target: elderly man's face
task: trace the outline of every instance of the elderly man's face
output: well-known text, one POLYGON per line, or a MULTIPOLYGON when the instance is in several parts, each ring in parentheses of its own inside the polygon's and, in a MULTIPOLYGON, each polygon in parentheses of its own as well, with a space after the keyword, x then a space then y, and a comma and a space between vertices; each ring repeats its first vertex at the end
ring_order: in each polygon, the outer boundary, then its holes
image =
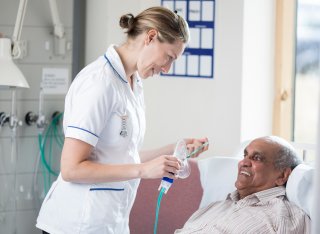
POLYGON ((270 142, 263 138, 260 138, 253 141, 248 145, 244 151, 244 159, 239 162, 238 167, 238 176, 235 185, 240 195, 240 198, 243 198, 251 194, 271 188, 281 185, 283 185, 286 181, 284 170, 279 170, 275 168, 274 164, 275 158, 280 147, 278 144, 274 144, 270 142))

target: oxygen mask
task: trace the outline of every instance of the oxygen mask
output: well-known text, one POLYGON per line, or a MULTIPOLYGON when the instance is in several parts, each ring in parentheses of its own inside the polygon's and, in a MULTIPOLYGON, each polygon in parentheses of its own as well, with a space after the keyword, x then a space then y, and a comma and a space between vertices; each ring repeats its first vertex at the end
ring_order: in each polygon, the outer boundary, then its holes
POLYGON ((190 175, 191 171, 191 168, 189 164, 187 159, 188 157, 188 151, 187 146, 184 140, 183 141, 182 139, 177 142, 173 155, 177 158, 178 158, 181 164, 180 166, 180 170, 178 171, 177 176, 182 179, 186 178, 190 175))

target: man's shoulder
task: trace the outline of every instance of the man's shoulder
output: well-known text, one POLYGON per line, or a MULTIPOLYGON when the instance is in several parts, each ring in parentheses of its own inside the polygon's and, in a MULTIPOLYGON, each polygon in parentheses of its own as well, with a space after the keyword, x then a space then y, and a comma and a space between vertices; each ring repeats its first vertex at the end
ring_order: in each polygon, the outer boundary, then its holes
POLYGON ((286 195, 285 195, 278 204, 280 207, 282 212, 282 216, 286 216, 290 218, 295 217, 303 217, 308 216, 306 212, 300 207, 293 202, 292 202, 289 200, 288 199, 286 195))
POLYGON ((299 206, 289 200, 286 194, 286 192, 285 187, 281 186, 282 187, 277 187, 266 190, 260 192, 255 194, 258 198, 259 200, 259 204, 263 206, 267 206, 272 212, 273 213, 279 217, 286 217, 291 218, 292 216, 301 217, 308 216, 306 212, 299 206))

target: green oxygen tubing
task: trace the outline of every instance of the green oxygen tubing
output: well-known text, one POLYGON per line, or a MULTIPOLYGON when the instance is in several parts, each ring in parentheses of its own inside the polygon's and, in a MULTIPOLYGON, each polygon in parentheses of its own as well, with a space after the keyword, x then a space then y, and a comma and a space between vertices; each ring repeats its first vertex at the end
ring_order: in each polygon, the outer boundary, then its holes
MULTIPOLYGON (((209 142, 206 142, 202 145, 193 151, 189 154, 185 143, 184 140, 181 140, 176 143, 175 151, 173 155, 179 159, 180 159, 182 165, 180 170, 178 173, 178 177, 183 179, 184 178, 188 177, 190 174, 190 168, 187 159, 191 157, 197 153, 201 150, 206 146, 209 145, 209 142)), ((159 187, 159 193, 157 201, 156 211, 155 218, 154 229, 153 233, 156 234, 157 232, 158 221, 159 213, 161 202, 163 195, 167 193, 173 182, 173 179, 167 177, 163 177, 161 181, 161 183, 159 187)))
POLYGON ((51 183, 51 176, 57 177, 59 173, 54 170, 52 166, 52 162, 53 146, 54 142, 55 142, 60 150, 62 149, 64 138, 63 140, 63 135, 62 130, 57 126, 59 126, 59 122, 62 118, 63 117, 63 113, 57 113, 55 114, 54 114, 52 119, 46 130, 44 132, 39 132, 38 135, 38 140, 39 148, 40 152, 41 164, 43 168, 42 172, 44 185, 44 190, 45 194, 47 193, 51 183), (48 144, 49 148, 47 150, 45 149, 48 144), (48 155, 46 155, 46 152, 48 152, 48 155))

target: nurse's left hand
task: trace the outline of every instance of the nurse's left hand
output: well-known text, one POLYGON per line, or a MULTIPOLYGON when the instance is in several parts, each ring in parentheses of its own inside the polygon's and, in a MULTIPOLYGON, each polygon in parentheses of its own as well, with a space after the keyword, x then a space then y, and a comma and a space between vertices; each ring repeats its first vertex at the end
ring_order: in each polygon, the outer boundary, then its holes
POLYGON ((162 155, 154 159, 138 165, 140 168, 140 176, 138 177, 145 179, 152 179, 166 177, 173 179, 177 179, 177 174, 180 169, 180 161, 175 157, 171 155, 162 155))
POLYGON ((209 146, 208 138, 205 137, 205 138, 196 139, 192 138, 188 138, 183 140, 187 143, 187 148, 190 155, 191 153, 191 158, 193 158, 197 157, 203 152, 208 150, 209 146))

